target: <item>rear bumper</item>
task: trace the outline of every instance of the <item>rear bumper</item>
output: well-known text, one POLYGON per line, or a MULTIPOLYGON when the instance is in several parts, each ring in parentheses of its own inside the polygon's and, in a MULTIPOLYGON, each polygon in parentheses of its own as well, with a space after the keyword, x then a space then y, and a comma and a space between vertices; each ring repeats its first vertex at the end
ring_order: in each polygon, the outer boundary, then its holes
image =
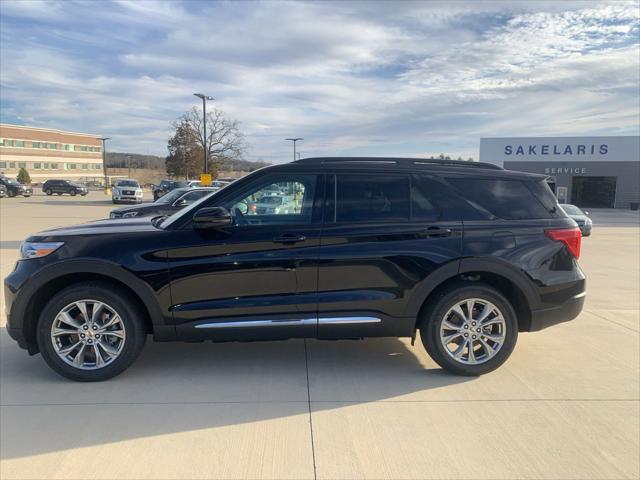
POLYGON ((528 331, 538 331, 548 327, 575 319, 582 311, 587 292, 581 292, 559 305, 552 308, 532 311, 530 327, 528 331))

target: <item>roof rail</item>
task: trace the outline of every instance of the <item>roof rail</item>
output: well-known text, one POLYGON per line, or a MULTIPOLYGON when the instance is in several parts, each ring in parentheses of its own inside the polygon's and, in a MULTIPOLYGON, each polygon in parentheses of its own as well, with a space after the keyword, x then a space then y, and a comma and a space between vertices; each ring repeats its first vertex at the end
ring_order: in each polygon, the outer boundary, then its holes
POLYGON ((497 165, 489 163, 481 162, 457 160, 433 159, 407 158, 381 157, 314 157, 297 160, 294 163, 305 164, 325 165, 332 164, 381 164, 405 166, 435 165, 473 168, 483 168, 488 169, 503 170, 503 168, 497 165))

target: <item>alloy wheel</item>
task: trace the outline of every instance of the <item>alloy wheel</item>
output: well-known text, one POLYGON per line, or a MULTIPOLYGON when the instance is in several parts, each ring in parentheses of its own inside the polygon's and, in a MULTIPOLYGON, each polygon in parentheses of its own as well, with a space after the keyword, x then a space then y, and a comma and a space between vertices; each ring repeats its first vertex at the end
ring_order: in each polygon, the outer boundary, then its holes
POLYGON ((118 358, 122 351, 126 340, 125 326, 120 316, 113 307, 97 300, 86 299, 74 302, 66 306, 56 315, 51 328, 51 341, 58 356, 66 363, 76 368, 84 370, 93 370, 102 368, 110 364, 118 358))
POLYGON ((495 356, 503 346, 506 336, 506 324, 503 314, 493 303, 481 298, 470 298, 458 302, 447 311, 440 325, 440 340, 447 354, 457 362, 469 365, 475 365, 484 363, 495 356))

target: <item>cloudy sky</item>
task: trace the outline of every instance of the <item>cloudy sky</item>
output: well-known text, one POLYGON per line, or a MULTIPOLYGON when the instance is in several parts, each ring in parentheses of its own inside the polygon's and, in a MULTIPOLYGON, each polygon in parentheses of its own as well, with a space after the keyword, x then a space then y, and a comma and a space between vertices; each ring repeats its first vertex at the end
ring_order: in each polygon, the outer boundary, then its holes
POLYGON ((249 144, 248 158, 279 162, 291 159, 291 146, 284 137, 305 137, 299 148, 304 155, 393 155, 416 156, 443 153, 477 158, 480 136, 638 135, 639 131, 640 12, 639 2, 536 2, 514 1, 482 2, 283 2, 71 1, 57 2, 1 0, 0 5, 0 121, 101 134, 112 137, 111 150, 165 155, 170 122, 198 101, 191 93, 202 92, 216 97, 215 105, 240 123, 249 144))

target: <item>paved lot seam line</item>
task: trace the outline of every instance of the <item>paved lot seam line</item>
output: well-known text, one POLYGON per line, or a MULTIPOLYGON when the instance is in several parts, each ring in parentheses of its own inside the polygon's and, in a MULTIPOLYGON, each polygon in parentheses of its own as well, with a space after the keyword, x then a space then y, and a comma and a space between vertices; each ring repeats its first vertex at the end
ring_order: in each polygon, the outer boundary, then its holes
POLYGON ((314 480, 317 480, 315 453, 314 442, 313 427, 311 407, 310 391, 309 372, 309 365, 307 344, 307 340, 304 338, 305 362, 306 373, 307 389, 307 399, 309 419, 310 431, 311 444, 312 456, 314 475, 314 480))

